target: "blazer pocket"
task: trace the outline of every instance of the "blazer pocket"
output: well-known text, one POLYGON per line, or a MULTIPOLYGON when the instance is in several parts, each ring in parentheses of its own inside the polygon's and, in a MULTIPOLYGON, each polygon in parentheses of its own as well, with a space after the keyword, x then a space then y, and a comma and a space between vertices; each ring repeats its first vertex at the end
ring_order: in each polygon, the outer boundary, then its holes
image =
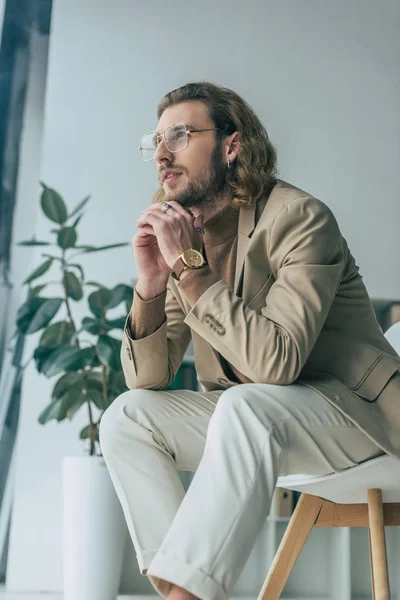
POLYGON ((261 288, 251 300, 247 305, 247 307, 253 310, 258 311, 265 306, 266 297, 275 280, 271 272, 266 281, 261 288))
POLYGON ((384 355, 380 355, 374 362, 361 380, 355 387, 350 387, 351 390, 363 399, 369 402, 375 401, 378 397, 388 381, 393 376, 395 372, 400 370, 399 362, 384 355))

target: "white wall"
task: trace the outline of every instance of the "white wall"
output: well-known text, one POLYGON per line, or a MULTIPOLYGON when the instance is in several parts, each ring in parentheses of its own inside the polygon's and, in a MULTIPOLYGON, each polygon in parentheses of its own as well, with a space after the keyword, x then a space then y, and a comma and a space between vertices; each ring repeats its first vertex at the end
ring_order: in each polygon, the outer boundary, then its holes
MULTIPOLYGON (((53 10, 41 179, 60 190, 72 205, 89 192, 94 196, 80 225, 82 243, 108 243, 131 240, 135 232, 135 220, 149 201, 156 184, 154 165, 141 162, 137 149, 139 136, 156 125, 156 104, 163 94, 185 82, 206 79, 231 87, 244 96, 258 112, 278 150, 281 177, 325 200, 335 212, 373 297, 400 297, 398 222, 400 218, 398 158, 400 153, 400 86, 398 78, 398 3, 393 0, 381 4, 371 0, 301 0, 270 1, 206 0, 199 4, 180 0, 167 4, 158 0, 147 3, 129 0, 55 0, 53 10)), ((70 424, 39 426, 35 420, 48 399, 50 385, 31 370, 25 380, 18 452, 17 480, 7 587, 11 590, 62 590, 61 521, 61 457, 83 452, 76 436, 86 417, 81 415, 70 424)), ((130 281, 136 276, 130 247, 83 259, 88 277, 110 285, 130 281)), ((123 576, 122 591, 137 591, 148 583, 137 575, 134 555, 129 547, 123 576)), ((36 227, 37 237, 47 236, 47 222, 38 219, 36 227)), ((36 197, 21 198, 21 204, 36 202, 36 197)))

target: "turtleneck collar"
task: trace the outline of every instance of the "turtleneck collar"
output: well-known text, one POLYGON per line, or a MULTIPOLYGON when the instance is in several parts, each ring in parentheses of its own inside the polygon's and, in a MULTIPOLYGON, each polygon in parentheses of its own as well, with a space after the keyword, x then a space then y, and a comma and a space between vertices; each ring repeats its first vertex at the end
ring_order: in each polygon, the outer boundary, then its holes
POLYGON ((203 241, 205 246, 218 246, 237 234, 239 214, 239 209, 231 206, 227 206, 219 213, 206 222, 204 226, 205 232, 204 231, 203 241))

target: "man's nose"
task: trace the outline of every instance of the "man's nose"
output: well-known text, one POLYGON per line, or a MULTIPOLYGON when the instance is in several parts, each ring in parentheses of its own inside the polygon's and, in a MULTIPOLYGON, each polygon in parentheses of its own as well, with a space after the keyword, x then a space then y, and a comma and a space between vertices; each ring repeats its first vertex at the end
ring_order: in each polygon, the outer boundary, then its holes
POLYGON ((172 154, 168 149, 164 138, 162 138, 159 143, 156 150, 155 155, 155 161, 161 165, 163 161, 168 160, 166 161, 171 161, 172 157, 172 154))

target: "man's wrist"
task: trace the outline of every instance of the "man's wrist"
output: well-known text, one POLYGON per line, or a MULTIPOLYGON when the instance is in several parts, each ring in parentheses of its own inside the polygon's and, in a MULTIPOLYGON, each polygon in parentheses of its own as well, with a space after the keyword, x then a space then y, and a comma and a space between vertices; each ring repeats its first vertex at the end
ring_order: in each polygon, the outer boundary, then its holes
POLYGON ((182 281, 186 276, 187 278, 188 274, 194 271, 201 271, 206 265, 205 263, 202 267, 195 269, 188 267, 185 268, 182 272, 179 277, 179 281, 182 281))
POLYGON ((189 273, 195 269, 191 269, 187 267, 186 267, 181 273, 179 277, 179 281, 181 281, 185 279, 185 278, 188 274, 189 273))
POLYGON ((166 291, 167 286, 167 282, 144 282, 139 280, 135 286, 135 290, 141 300, 145 301, 149 301, 154 299, 159 296, 166 291))

